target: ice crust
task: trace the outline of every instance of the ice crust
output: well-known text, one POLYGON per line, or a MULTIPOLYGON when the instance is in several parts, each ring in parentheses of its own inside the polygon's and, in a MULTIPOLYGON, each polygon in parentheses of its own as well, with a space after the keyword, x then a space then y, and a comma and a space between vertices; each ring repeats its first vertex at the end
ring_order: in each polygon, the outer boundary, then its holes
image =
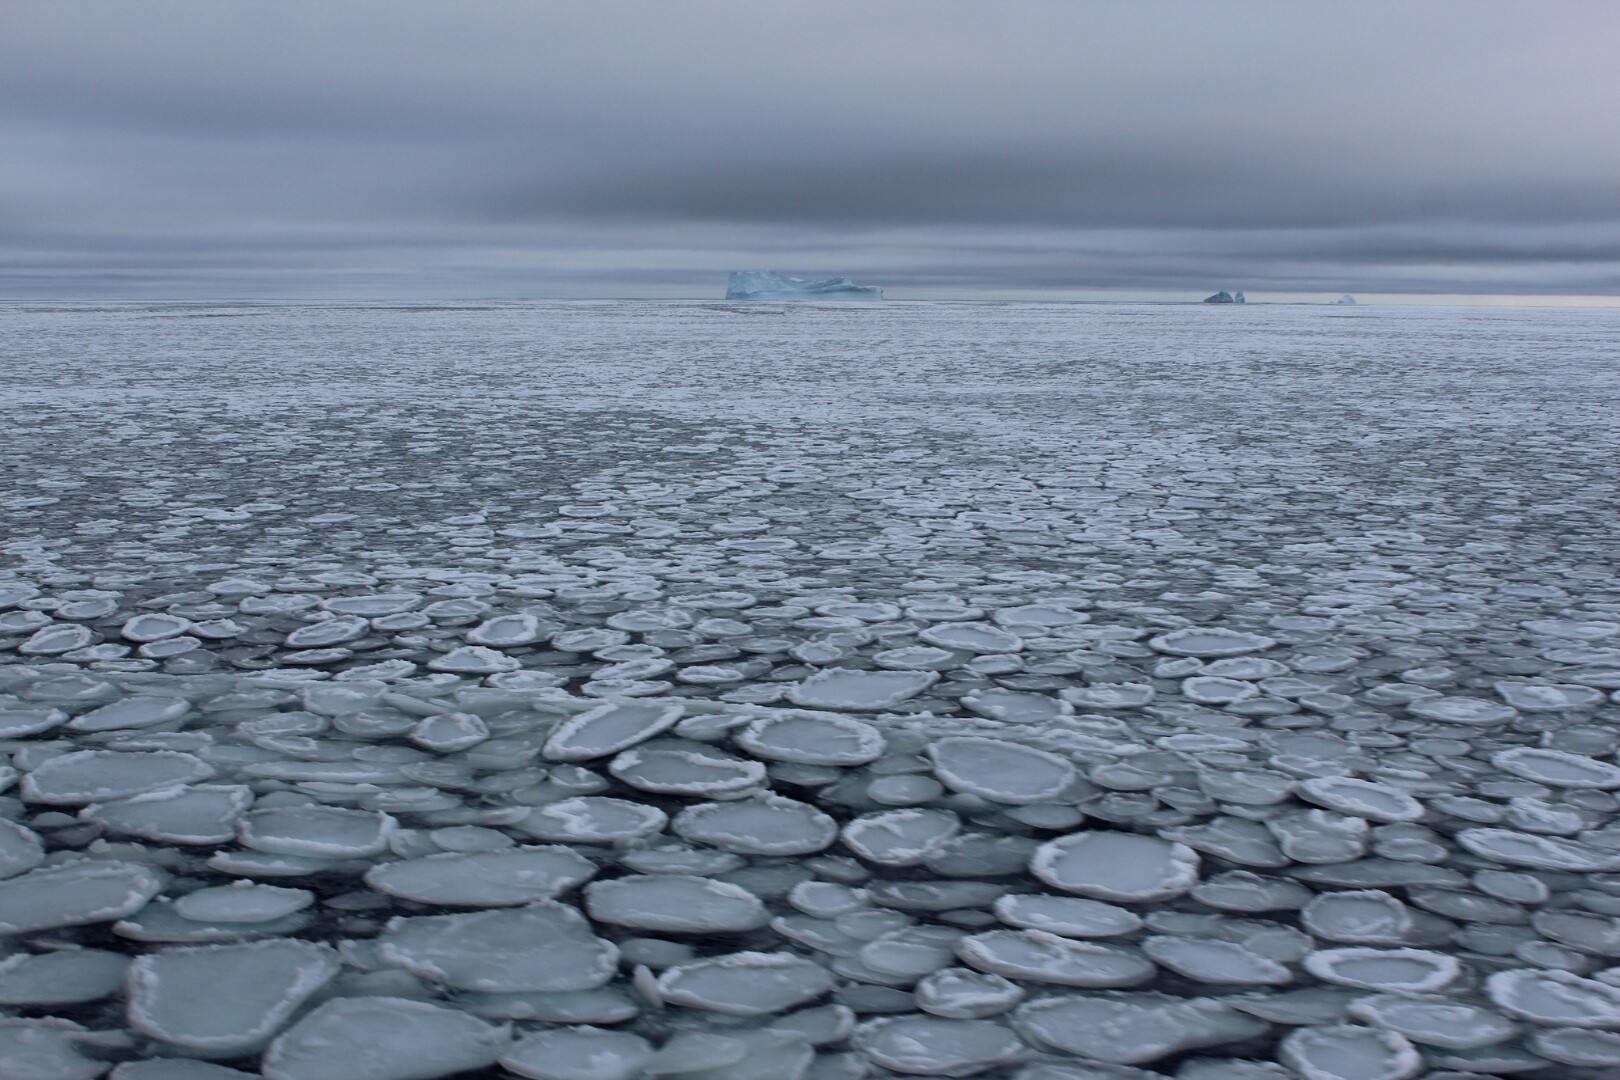
POLYGON ((123 1080, 408 1080, 469 1074, 793 1080, 958 1074, 996 1080, 1253 1080, 1495 1076, 1603 1080, 1620 1066, 1620 650, 1612 326, 1593 315, 1259 307, 1211 322, 1208 312, 1048 305, 590 304, 399 311, 370 306, 13 305, 7 309, 0 664, 0 1075, 123 1080))

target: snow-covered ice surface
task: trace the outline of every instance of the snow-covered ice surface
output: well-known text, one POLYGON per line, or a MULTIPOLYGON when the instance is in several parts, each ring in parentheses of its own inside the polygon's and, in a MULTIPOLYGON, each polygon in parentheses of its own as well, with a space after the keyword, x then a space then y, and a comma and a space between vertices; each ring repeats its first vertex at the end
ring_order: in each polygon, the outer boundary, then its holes
POLYGON ((583 302, 463 305, 12 305, 0 309, 0 752, 0 1076, 431 1080, 436 1077, 687 1077, 699 1080, 960 1076, 1053 1080, 1611 1078, 1620 1062, 1620 386, 1614 312, 1275 307, 583 302))

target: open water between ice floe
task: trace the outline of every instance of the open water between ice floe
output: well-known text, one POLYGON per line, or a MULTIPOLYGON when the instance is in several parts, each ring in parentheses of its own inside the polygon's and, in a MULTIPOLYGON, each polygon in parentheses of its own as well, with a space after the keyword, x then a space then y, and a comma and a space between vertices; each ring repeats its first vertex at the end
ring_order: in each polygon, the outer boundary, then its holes
POLYGON ((1362 1080, 1611 1077, 1620 1065, 1620 536, 1613 311, 915 304, 850 307, 594 302, 460 305, 13 305, 0 310, 8 371, 0 445, 0 1075, 10 1080, 430 1080, 440 1076, 721 1080, 977 1075, 1035 1080, 1362 1080))

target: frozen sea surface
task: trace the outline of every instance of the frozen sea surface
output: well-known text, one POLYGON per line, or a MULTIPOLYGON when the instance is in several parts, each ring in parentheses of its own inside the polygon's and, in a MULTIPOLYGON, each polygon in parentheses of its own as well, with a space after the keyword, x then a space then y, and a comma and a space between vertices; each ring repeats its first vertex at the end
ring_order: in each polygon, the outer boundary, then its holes
POLYGON ((0 1077, 429 1080, 439 1076, 722 1080, 974 1075, 1038 1080, 1611 1078, 1620 1067, 1620 384, 1615 312, 1276 307, 585 303, 469 305, 13 305, 0 309, 0 751, 0 1077))

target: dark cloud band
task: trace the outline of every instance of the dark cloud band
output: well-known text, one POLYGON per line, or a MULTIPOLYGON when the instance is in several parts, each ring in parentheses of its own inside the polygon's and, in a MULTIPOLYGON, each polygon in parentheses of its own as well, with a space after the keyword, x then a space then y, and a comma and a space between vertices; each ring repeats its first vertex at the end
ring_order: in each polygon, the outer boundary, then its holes
POLYGON ((1608 76, 1620 33, 1605 4, 1394 3, 1307 6, 1273 0, 1142 5, 1021 0, 993 7, 954 0, 663 3, 610 0, 584 5, 408 0, 344 3, 133 0, 117 7, 60 0, 8 9, 0 39, 0 136, 13 151, 0 171, 0 242, 12 255, 0 292, 150 287, 272 289, 306 271, 310 289, 375 277, 403 290, 458 290, 458 283, 503 291, 683 288, 730 264, 878 274, 889 284, 1001 290, 1060 288, 1201 289, 1212 280, 1272 289, 1605 292, 1620 280, 1620 195, 1609 164, 1620 159, 1620 82, 1608 76))

